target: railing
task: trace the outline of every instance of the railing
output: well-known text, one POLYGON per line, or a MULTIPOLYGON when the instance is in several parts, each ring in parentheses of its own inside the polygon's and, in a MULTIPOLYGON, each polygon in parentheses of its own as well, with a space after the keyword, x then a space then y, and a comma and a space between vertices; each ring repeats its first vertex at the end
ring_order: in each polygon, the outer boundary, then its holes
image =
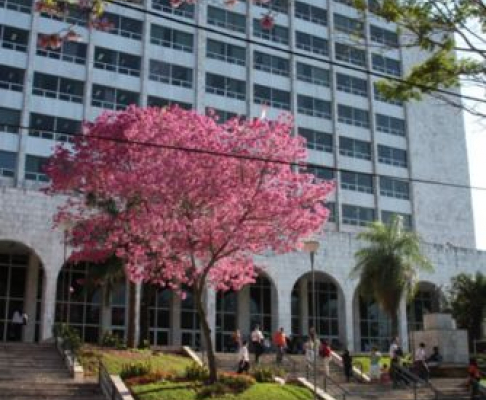
MULTIPOLYGON (((338 399, 347 400, 345 399, 351 397, 351 393, 344 388, 336 381, 330 377, 323 373, 323 390, 337 400, 338 399)), ((313 380, 317 382, 317 378, 312 374, 314 366, 308 363, 306 365, 306 377, 309 382, 312 375, 312 380, 311 384, 314 385, 313 380)), ((315 372, 317 376, 319 371, 317 369, 315 372)), ((317 390, 317 388, 314 389, 317 390)))

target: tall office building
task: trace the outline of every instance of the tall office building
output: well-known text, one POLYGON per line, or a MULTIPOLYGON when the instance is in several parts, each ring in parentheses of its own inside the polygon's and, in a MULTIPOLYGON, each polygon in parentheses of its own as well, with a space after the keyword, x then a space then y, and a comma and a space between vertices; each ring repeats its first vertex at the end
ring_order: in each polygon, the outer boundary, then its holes
MULTIPOLYGON (((437 309, 438 298, 452 276, 462 271, 472 272, 486 265, 486 255, 476 251, 470 191, 468 165, 462 112, 431 100, 410 104, 386 100, 375 88, 382 75, 399 78, 426 54, 402 47, 395 28, 370 12, 362 13, 351 6, 350 0, 273 0, 268 4, 239 1, 231 8, 216 0, 202 0, 173 9, 167 0, 150 0, 131 7, 110 4, 105 17, 113 24, 109 31, 88 30, 85 15, 74 7, 62 19, 33 12, 32 0, 0 0, 0 341, 10 339, 9 322, 15 309, 24 309, 31 317, 22 339, 29 341, 49 338, 54 321, 65 321, 78 328, 86 341, 96 341, 103 328, 125 336, 127 317, 127 296, 124 282, 110 294, 110 303, 105 305, 103 288, 89 292, 83 287, 86 265, 64 265, 68 253, 62 232, 52 229, 52 216, 63 199, 47 197, 38 189, 48 182, 41 169, 56 143, 68 143, 84 120, 92 120, 105 110, 120 110, 131 104, 157 107, 175 103, 202 113, 213 107, 222 120, 235 116, 258 116, 267 104, 269 119, 284 111, 294 114, 296 133, 306 137, 313 172, 320 179, 337 179, 337 189, 329 204, 332 214, 316 258, 316 290, 318 307, 313 308, 309 255, 301 253, 258 257, 264 268, 256 282, 237 293, 207 293, 207 310, 218 350, 228 349, 230 333, 238 327, 245 335, 258 322, 267 334, 281 326, 294 335, 306 335, 316 313, 318 333, 335 344, 366 351, 373 343, 385 347, 390 337, 390 323, 376 305, 360 298, 356 281, 349 277, 359 244, 354 235, 376 218, 386 222, 395 213, 403 216, 405 227, 416 230, 424 240, 424 247, 437 271, 423 276, 414 302, 400 309, 400 333, 406 341, 407 331, 421 326, 422 313, 437 309), (39 48, 38 35, 56 32, 72 26, 84 39, 80 42, 65 42, 60 49, 39 48), (276 17, 272 29, 263 29, 259 20, 271 9, 276 17)), ((168 290, 151 290, 144 286, 141 300, 151 344, 200 344, 199 322, 190 295, 183 301, 168 290)))

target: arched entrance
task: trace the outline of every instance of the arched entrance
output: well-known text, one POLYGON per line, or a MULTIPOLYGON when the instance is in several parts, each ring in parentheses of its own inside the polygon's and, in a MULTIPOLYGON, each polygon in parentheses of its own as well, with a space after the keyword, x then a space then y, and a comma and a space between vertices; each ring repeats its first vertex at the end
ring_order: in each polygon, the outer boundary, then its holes
POLYGON ((438 312, 440 307, 440 298, 442 295, 439 288, 431 282, 423 281, 419 282, 417 291, 412 301, 407 306, 407 316, 409 332, 423 329, 423 315, 429 313, 434 312, 438 312))
POLYGON ((44 273, 40 259, 30 248, 21 243, 12 241, 0 241, 0 341, 22 341, 31 342, 38 341, 40 336, 40 320, 42 297, 42 289, 44 273), (25 313, 28 318, 26 325, 19 329, 11 322, 16 311, 21 315, 25 313))
POLYGON ((384 312, 374 300, 368 300, 358 294, 356 294, 358 305, 357 309, 359 314, 358 316, 359 326, 357 333, 360 339, 359 350, 369 352, 373 347, 377 347, 380 351, 387 351, 389 347, 392 334, 392 325, 391 320, 388 315, 384 312))
POLYGON ((235 350, 235 344, 232 338, 233 332, 237 329, 238 303, 238 292, 232 291, 217 291, 216 296, 216 351, 221 352, 229 352, 235 350))
POLYGON ((315 328, 317 333, 320 338, 328 340, 331 344, 333 348, 340 349, 345 342, 344 299, 343 292, 335 280, 325 273, 319 271, 315 273, 315 286, 314 286, 311 273, 308 273, 301 277, 294 285, 291 296, 292 334, 303 337, 307 336, 310 328, 314 326, 314 312, 315 314, 316 324, 315 328), (316 303, 315 312, 313 304, 313 294, 314 288, 315 287, 316 303))

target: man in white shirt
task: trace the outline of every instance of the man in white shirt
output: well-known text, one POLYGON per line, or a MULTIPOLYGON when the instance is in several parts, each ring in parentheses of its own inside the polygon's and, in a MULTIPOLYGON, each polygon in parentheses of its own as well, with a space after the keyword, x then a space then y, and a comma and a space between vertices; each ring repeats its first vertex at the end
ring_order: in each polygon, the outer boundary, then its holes
POLYGON ((399 338, 397 337, 393 338, 393 339, 389 349, 389 353, 390 359, 392 359, 396 356, 398 356, 397 351, 399 348, 399 344, 398 346, 399 340, 399 338))
POLYGON ((260 329, 259 325, 256 325, 254 329, 251 334, 251 338, 252 346, 254 350, 255 354, 255 363, 258 364, 260 356, 263 354, 263 348, 264 336, 260 329))
POLYGON ((22 317, 22 313, 20 311, 16 310, 13 315, 12 320, 12 325, 14 340, 17 341, 22 341, 22 329, 24 322, 24 321, 22 317))
POLYGON ((250 368, 249 359, 249 353, 247 345, 247 341, 245 339, 242 344, 239 351, 239 358, 238 369, 237 373, 249 372, 249 366, 250 368))
POLYGON ((428 367, 426 363, 426 358, 427 360, 425 349, 425 345, 424 343, 420 343, 419 347, 416 349, 415 354, 414 368, 418 376, 422 379, 427 381, 428 379, 428 367))

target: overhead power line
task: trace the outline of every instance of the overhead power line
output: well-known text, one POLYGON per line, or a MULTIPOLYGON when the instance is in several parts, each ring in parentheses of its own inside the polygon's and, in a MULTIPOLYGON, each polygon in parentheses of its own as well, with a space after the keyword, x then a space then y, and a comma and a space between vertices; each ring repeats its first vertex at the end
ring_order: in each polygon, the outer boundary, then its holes
POLYGON ((205 26, 195 22, 187 21, 180 19, 152 10, 148 10, 132 4, 117 0, 104 0, 108 3, 161 18, 166 20, 198 30, 203 30, 226 38, 230 38, 238 41, 260 46, 269 49, 312 60, 350 70, 367 74, 368 75, 406 84, 419 89, 466 100, 469 100, 481 103, 486 103, 486 99, 473 96, 466 95, 448 90, 437 88, 408 81, 402 78, 395 77, 365 68, 356 67, 348 64, 319 57, 314 55, 292 50, 290 48, 286 49, 275 45, 250 38, 237 35, 230 32, 222 32, 215 28, 209 26, 205 26))
MULTIPOLYGON (((312 167, 331 170, 334 172, 359 173, 369 175, 375 177, 379 177, 390 178, 404 182, 411 182, 423 184, 436 185, 461 189, 486 191, 486 187, 482 187, 463 184, 453 183, 427 179, 412 178, 408 177, 406 178, 390 175, 380 174, 373 172, 369 172, 356 171, 347 169, 304 162, 295 163, 280 159, 232 153, 228 153, 204 149, 180 146, 168 145, 156 143, 124 139, 106 137, 97 135, 86 135, 87 138, 92 138, 97 140, 108 141, 120 144, 144 147, 158 148, 167 150, 178 151, 196 154, 204 154, 213 156, 239 159, 272 163, 291 166, 304 167, 312 167)), ((3 124, 3 126, 30 131, 40 131, 28 126, 3 124)), ((56 134, 64 134, 74 136, 80 136, 71 132, 67 132, 50 130, 43 130, 41 131, 56 134)))

